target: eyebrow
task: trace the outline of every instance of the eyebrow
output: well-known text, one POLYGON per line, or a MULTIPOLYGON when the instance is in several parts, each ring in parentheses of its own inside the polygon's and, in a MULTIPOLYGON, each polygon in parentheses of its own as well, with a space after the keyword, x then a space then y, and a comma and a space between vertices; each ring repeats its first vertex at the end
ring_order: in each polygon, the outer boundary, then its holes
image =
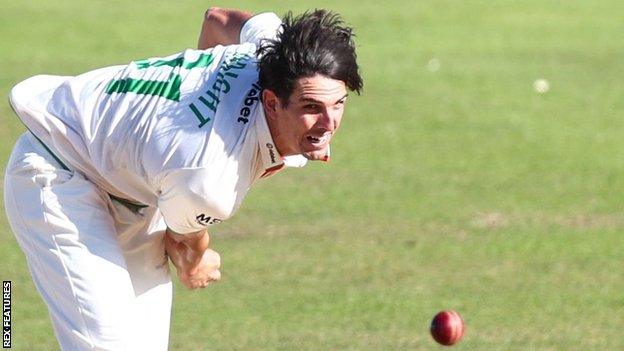
MULTIPOLYGON (((307 102, 318 103, 323 104, 323 101, 318 100, 313 98, 309 98, 303 97, 305 98, 302 98, 298 101, 307 102)), ((343 100, 348 97, 349 94, 348 93, 346 94, 337 100, 336 100, 334 104, 335 104, 343 100)))

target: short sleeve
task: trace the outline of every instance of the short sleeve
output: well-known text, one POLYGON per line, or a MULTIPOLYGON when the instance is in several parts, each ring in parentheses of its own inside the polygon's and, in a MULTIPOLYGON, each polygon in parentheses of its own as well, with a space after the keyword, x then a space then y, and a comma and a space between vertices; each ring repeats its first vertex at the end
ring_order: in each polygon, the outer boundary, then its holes
POLYGON ((203 168, 187 168, 168 172, 162 179, 158 203, 159 209, 168 227, 175 232, 181 234, 186 234, 202 230, 211 225, 219 223, 231 215, 233 207, 229 197, 218 186, 213 186, 207 170, 203 168))
POLYGON ((282 23, 280 18, 274 13, 269 12, 263 13, 254 16, 245 22, 241 30, 240 37, 240 43, 252 43, 256 45, 259 45, 262 39, 275 39, 282 23))

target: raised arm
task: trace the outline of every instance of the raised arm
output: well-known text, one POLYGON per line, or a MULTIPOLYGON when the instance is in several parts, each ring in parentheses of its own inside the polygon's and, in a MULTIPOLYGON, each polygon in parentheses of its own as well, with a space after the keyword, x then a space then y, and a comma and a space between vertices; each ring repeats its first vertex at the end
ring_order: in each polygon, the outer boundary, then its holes
POLYGON ((238 44, 241 29, 246 21, 254 15, 250 13, 233 9, 224 9, 216 7, 212 7, 206 11, 204 18, 200 35, 198 42, 198 49, 205 49, 219 45, 223 45, 238 44))

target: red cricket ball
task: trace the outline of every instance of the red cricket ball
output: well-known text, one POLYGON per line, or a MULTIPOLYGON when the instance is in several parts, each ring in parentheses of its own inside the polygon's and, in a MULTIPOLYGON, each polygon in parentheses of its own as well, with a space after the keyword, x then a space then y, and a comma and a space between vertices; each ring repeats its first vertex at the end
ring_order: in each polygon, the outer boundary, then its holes
POLYGON ((463 337, 465 330, 464 322, 458 313, 452 310, 440 311, 432 320, 430 328, 430 332, 433 338, 440 344, 448 346, 455 344, 463 337))

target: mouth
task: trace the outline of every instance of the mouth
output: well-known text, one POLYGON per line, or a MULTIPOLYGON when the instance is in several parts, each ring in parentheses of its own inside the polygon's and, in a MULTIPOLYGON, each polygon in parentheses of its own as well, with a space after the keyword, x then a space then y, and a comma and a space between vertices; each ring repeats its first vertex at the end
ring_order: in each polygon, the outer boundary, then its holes
POLYGON ((307 142, 311 145, 314 150, 319 150, 323 149, 328 145, 331 138, 332 134, 331 132, 326 132, 322 134, 310 135, 306 136, 306 138, 307 142))

